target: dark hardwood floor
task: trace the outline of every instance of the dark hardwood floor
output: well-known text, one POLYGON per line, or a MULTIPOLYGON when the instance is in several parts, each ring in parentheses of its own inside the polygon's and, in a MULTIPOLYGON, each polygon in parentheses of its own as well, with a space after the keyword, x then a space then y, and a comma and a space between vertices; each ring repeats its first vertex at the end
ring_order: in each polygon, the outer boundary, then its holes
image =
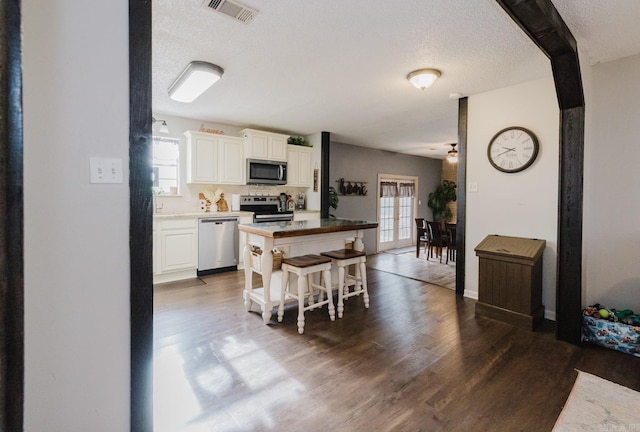
POLYGON ((297 333, 295 304, 287 307, 283 324, 273 317, 270 325, 264 325, 257 311, 246 313, 242 299, 244 272, 231 272, 180 283, 159 285, 155 289, 155 346, 154 375, 155 431, 472 431, 550 431, 574 383, 577 368, 640 391, 640 358, 592 346, 578 347, 556 340, 552 322, 546 322, 541 330, 531 332, 486 318, 475 318, 473 300, 457 297, 452 290, 370 268, 368 274, 371 308, 365 311, 361 297, 346 300, 344 318, 330 322, 326 307, 306 314, 305 334, 297 333))

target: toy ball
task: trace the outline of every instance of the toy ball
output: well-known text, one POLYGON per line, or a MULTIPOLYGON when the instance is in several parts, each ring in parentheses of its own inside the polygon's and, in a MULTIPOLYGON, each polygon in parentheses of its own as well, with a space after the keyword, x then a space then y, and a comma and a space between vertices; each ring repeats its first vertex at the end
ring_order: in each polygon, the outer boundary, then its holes
POLYGON ((605 309, 600 309, 598 312, 601 318, 606 319, 609 317, 609 311, 605 309))

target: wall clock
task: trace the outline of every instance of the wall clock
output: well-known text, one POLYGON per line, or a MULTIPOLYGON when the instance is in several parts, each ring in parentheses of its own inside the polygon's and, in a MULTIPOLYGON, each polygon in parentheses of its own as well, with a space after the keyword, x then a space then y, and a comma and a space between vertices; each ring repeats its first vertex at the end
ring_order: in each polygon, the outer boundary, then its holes
POLYGON ((498 132, 490 141, 487 152, 489 161, 494 168, 500 171, 508 173, 513 173, 522 171, 529 167, 536 160, 539 150, 539 143, 537 138, 534 133, 527 129, 522 127, 508 127, 498 132))

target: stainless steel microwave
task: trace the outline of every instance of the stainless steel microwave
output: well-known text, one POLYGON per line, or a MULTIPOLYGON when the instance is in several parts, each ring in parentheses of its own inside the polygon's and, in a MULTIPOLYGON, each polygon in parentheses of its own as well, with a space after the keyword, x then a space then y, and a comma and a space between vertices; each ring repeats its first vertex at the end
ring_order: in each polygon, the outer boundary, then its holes
POLYGON ((247 177, 246 184, 286 185, 287 181, 287 162, 250 159, 247 159, 247 167, 246 171, 247 177))

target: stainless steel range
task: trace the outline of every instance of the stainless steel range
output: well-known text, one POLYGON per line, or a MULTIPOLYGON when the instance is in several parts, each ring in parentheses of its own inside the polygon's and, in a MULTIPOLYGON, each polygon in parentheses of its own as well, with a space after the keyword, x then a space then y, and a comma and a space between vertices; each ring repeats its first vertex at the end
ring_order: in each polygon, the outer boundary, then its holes
POLYGON ((254 223, 283 221, 293 221, 293 211, 280 211, 280 198, 273 196, 241 196, 240 205, 240 211, 249 211, 254 213, 254 223))

